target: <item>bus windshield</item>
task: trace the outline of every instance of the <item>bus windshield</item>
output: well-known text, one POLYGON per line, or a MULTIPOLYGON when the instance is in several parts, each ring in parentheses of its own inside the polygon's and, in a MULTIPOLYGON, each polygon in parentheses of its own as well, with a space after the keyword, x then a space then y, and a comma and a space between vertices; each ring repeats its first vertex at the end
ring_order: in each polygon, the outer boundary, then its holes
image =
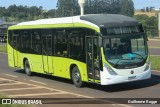
POLYGON ((106 59, 113 67, 118 68, 133 68, 144 65, 145 62, 148 56, 148 51, 147 44, 145 39, 145 35, 142 33, 140 33, 140 34, 133 35, 135 34, 120 35, 105 37, 103 38, 103 42, 104 54, 106 59))

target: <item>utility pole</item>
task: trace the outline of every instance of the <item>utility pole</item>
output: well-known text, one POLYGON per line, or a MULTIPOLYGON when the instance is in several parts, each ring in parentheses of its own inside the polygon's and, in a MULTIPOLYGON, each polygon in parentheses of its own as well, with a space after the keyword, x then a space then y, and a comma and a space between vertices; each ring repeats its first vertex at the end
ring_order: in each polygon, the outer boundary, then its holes
POLYGON ((84 8, 86 1, 87 0, 78 0, 79 5, 81 9, 80 8, 81 12, 80 11, 81 15, 84 15, 84 8))

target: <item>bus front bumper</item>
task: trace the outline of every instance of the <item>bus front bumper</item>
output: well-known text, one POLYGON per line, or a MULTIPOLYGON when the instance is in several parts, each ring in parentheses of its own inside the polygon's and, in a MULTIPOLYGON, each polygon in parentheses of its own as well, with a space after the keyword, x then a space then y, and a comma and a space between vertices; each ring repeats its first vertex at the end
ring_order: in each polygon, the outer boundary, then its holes
POLYGON ((105 69, 102 73, 101 71, 101 85, 109 85, 123 83, 135 81, 143 80, 151 78, 151 68, 150 68, 146 71, 143 72, 143 73, 131 75, 125 76, 121 76, 117 75, 115 76, 111 75, 106 71, 106 68, 103 69, 105 69))

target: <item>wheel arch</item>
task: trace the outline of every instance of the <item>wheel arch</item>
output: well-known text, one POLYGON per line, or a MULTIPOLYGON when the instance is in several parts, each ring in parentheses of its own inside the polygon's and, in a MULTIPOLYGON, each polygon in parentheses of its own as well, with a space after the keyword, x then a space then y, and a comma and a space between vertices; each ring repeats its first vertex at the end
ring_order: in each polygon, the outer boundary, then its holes
POLYGON ((26 60, 28 60, 25 56, 23 59, 23 68, 24 70, 24 65, 26 60))
POLYGON ((78 64, 71 64, 70 67, 70 78, 72 81, 72 71, 75 66, 76 68, 77 66, 79 70, 79 67, 76 65, 78 64))
POLYGON ((70 72, 70 79, 72 79, 72 75, 71 77, 72 73, 72 71, 74 67, 77 67, 78 68, 81 75, 81 77, 82 81, 83 81, 87 82, 88 80, 87 72, 86 67, 86 65, 77 63, 74 63, 70 64, 70 70, 69 68, 70 72))

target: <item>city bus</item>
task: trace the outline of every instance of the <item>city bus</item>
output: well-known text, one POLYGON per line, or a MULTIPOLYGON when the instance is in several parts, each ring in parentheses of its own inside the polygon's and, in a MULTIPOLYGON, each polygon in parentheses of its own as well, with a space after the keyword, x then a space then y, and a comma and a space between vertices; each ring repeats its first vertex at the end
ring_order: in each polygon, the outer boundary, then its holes
POLYGON ((151 77, 151 66, 148 49, 147 42, 147 37, 145 33, 142 25, 136 20, 130 17, 116 14, 89 14, 91 15, 76 16, 60 18, 55 18, 35 20, 36 21, 23 22, 8 28, 8 40, 7 44, 8 48, 8 62, 10 67, 16 67, 24 70, 26 74, 30 76, 34 73, 47 74, 56 77, 71 79, 76 87, 81 87, 85 82, 92 83, 103 85, 109 85, 129 82, 148 79, 151 77))

